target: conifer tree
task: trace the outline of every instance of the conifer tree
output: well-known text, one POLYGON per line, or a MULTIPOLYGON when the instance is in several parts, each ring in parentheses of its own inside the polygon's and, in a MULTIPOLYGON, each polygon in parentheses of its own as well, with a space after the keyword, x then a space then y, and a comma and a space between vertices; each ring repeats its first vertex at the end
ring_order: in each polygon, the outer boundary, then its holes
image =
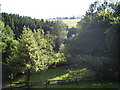
POLYGON ((45 64, 44 60, 41 59, 40 52, 39 48, 34 36, 32 31, 28 28, 24 27, 23 32, 23 33, 20 38, 18 48, 17 46, 18 50, 14 56, 10 57, 9 62, 12 66, 14 64, 13 68, 14 68, 15 71, 18 71, 25 74, 26 76, 25 81, 26 79, 26 86, 29 87, 29 83, 30 77, 31 72, 36 71, 40 71, 45 69, 46 68, 46 64, 45 64))

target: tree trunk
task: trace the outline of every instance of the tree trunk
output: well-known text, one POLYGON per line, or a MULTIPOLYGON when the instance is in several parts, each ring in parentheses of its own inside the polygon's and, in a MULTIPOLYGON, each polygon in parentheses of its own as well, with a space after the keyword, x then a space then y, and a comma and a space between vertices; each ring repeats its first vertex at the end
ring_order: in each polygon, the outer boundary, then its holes
POLYGON ((99 71, 95 72, 95 76, 96 80, 101 81, 103 80, 103 76, 101 71, 97 72, 99 71))
POLYGON ((27 70, 25 79, 25 83, 27 88, 30 88, 30 82, 29 84, 31 74, 30 70, 27 70))

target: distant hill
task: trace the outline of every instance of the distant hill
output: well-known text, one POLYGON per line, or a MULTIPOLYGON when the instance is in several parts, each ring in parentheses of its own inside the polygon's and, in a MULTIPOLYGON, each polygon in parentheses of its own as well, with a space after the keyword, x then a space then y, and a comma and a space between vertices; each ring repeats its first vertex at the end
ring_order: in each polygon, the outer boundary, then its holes
POLYGON ((68 28, 75 27, 76 27, 78 21, 80 21, 80 19, 47 19, 48 21, 52 21, 61 20, 66 24, 70 27, 68 28))

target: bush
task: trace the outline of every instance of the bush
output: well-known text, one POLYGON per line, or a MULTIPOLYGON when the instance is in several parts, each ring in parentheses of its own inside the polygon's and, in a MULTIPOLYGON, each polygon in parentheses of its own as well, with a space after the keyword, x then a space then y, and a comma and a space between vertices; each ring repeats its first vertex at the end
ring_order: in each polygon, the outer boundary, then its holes
POLYGON ((118 76, 118 71, 117 71, 114 69, 116 64, 115 63, 113 59, 107 57, 101 56, 94 56, 86 55, 84 56, 78 56, 73 59, 71 59, 71 62, 78 65, 78 66, 88 68, 95 72, 95 79, 98 80, 116 80, 119 79, 115 77, 118 76))

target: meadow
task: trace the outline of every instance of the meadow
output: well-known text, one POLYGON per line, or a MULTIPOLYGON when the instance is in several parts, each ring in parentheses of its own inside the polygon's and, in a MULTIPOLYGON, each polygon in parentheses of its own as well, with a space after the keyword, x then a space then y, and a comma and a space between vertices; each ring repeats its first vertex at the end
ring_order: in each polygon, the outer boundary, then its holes
MULTIPOLYGON (((43 71, 39 72, 35 73, 37 72, 32 73, 31 77, 30 78, 30 83, 34 82, 37 83, 33 86, 30 87, 33 88, 46 88, 45 83, 45 81, 52 80, 54 81, 50 82, 51 83, 47 85, 47 88, 119 88, 120 86, 118 83, 114 82, 109 82, 111 81, 105 82, 96 81, 92 80, 94 79, 94 74, 95 76, 94 72, 93 72, 90 70, 86 68, 83 68, 71 66, 65 67, 64 65, 63 67, 59 67, 54 69, 50 69, 43 71), (59 80, 63 80, 68 81, 67 83, 63 82, 62 83, 64 84, 60 84, 59 85, 59 80), (81 80, 85 80, 83 79, 87 79, 90 81, 81 82, 81 80), (75 79, 78 78, 78 82, 76 84, 75 79), (58 81, 56 81, 57 79, 58 81)), ((23 81, 23 83, 25 79, 26 78, 22 77, 18 80, 13 82, 14 83, 18 83, 23 81)), ((25 84, 12 84, 13 86, 18 87, 23 85, 25 84)), ((10 85, 5 85, 8 86, 10 85)))
POLYGON ((62 20, 65 24, 67 24, 69 28, 75 27, 76 29, 77 22, 81 20, 79 19, 47 19, 50 21, 62 20))
MULTIPOLYGON (((31 81, 30 79, 31 83, 33 81, 39 82, 37 81, 53 80, 66 80, 70 79, 72 81, 66 84, 59 85, 55 84, 57 85, 48 85, 47 88, 119 88, 119 84, 114 82, 105 82, 93 81, 94 76, 94 72, 91 72, 93 71, 86 69, 88 68, 83 68, 75 67, 71 66, 73 67, 61 67, 54 69, 48 70, 38 73, 33 73, 31 77, 31 81), (88 82, 81 82, 79 81, 83 80, 86 79, 91 80, 88 82), (77 84, 75 82, 71 82, 73 81, 77 78, 79 78, 79 80, 77 84)), ((44 86, 39 86, 40 85, 36 86, 31 87, 33 88, 44 88, 44 86)), ((51 82, 53 83, 49 83, 52 84, 59 83, 56 81, 51 82)))

